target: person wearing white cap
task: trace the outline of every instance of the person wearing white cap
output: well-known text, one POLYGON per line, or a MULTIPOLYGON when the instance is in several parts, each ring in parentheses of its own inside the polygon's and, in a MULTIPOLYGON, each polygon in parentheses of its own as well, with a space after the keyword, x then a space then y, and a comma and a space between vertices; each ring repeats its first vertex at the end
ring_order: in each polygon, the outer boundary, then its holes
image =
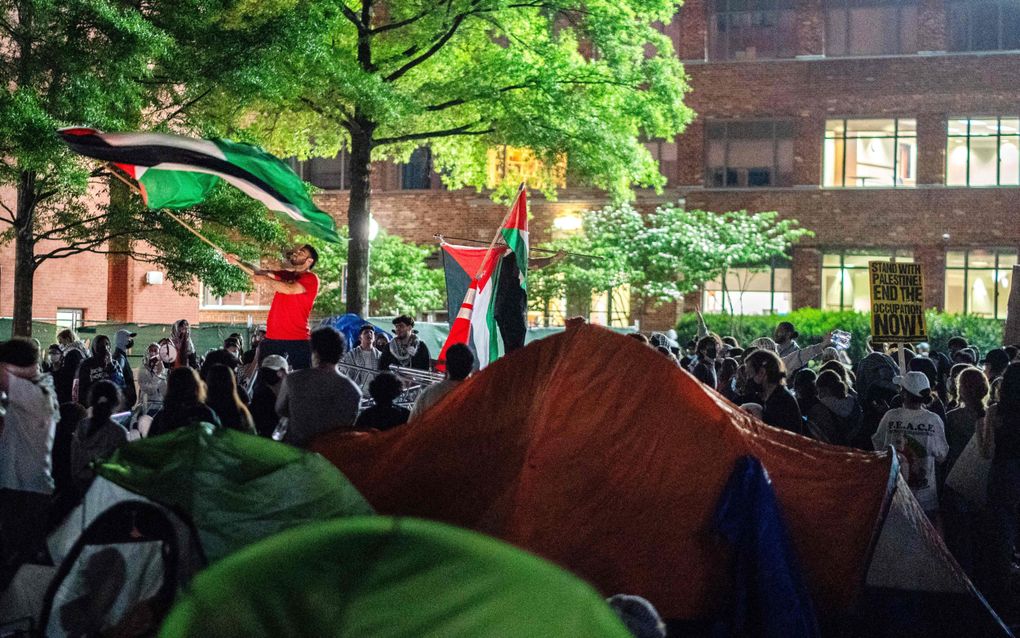
POLYGON ((283 380, 289 372, 289 367, 287 359, 280 355, 273 354, 265 357, 262 361, 257 373, 252 392, 252 399, 249 407, 258 435, 269 438, 280 423, 280 418, 276 412, 275 405, 283 380))
POLYGON ((923 372, 911 371, 904 375, 894 377, 893 381, 899 388, 903 403, 902 407, 889 410, 883 417, 872 440, 875 450, 880 451, 893 445, 901 462, 901 470, 916 498, 928 516, 933 519, 938 509, 938 498, 935 465, 944 461, 949 451, 943 420, 936 414, 923 408, 931 400, 932 394, 928 378, 923 372))

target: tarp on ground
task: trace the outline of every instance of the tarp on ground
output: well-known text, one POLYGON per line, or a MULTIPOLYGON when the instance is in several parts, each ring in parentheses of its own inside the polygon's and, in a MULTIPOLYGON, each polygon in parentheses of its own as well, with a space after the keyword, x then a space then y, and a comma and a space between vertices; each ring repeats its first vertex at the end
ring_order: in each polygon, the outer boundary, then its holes
POLYGON ((291 530, 239 552, 198 575, 163 625, 162 638, 201 636, 252 638, 285 636, 418 638, 423 637, 460 637, 539 638, 543 637, 630 638, 629 632, 593 588, 548 562, 493 539, 468 531, 428 521, 371 517, 328 522, 291 530))
MULTIPOLYGON (((420 516, 444 521, 493 535, 567 567, 608 594, 626 592, 650 599, 666 618, 706 618, 722 613, 729 600, 728 564, 730 556, 711 526, 715 506, 737 459, 748 454, 760 460, 769 473, 812 599, 821 614, 846 612, 860 599, 873 551, 891 508, 896 466, 890 453, 868 453, 824 444, 768 426, 746 414, 641 343, 596 327, 585 326, 533 343, 472 377, 413 424, 381 433, 327 434, 312 446, 336 464, 381 514, 420 516)), ((970 595, 967 581, 944 548, 925 537, 899 535, 897 540, 949 570, 954 592, 970 595)), ((904 570, 896 560, 879 568, 899 588, 920 589, 926 574, 904 570)))
POLYGON ((96 470, 99 475, 120 487, 186 514, 197 530, 205 553, 210 561, 216 560, 242 547, 289 528, 311 522, 344 516, 372 514, 372 509, 342 473, 320 456, 277 442, 237 431, 197 423, 154 438, 137 441, 121 447, 96 470))

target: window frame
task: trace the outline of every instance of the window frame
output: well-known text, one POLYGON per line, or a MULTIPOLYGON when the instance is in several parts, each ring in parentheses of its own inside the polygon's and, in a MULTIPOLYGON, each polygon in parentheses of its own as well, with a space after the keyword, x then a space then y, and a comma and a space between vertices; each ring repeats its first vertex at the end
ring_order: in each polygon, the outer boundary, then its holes
MULTIPOLYGON (((776 269, 787 269, 791 271, 791 287, 789 291, 791 298, 791 310, 793 289, 792 282, 792 274, 793 262, 792 258, 784 256, 770 258, 767 263, 747 264, 734 264, 732 268, 740 268, 749 270, 753 272, 769 272, 769 307, 774 313, 776 308, 776 269)), ((726 268, 720 276, 720 289, 723 310, 726 311, 726 301, 730 294, 726 281, 730 268, 726 268)), ((701 307, 706 309, 707 305, 708 286, 711 282, 707 281, 701 285, 701 307)), ((763 291, 744 291, 748 292, 765 292, 763 291)), ((778 291, 782 293, 787 291, 778 291)))
POLYGON ((321 157, 311 157, 305 160, 300 160, 295 157, 291 157, 285 160, 292 169, 302 180, 310 183, 317 188, 326 191, 343 191, 350 190, 351 177, 350 172, 350 155, 348 149, 341 149, 333 158, 321 157), (326 187, 320 186, 311 181, 311 163, 316 160, 339 160, 341 165, 339 173, 340 177, 340 187, 326 187))
MULTIPOLYGON (((1020 119, 1020 114, 1013 116, 992 115, 982 116, 949 116, 946 121, 946 143, 944 183, 947 187, 956 188, 1014 188, 1020 186, 1020 162, 1018 162, 1017 184, 1002 184, 1002 168, 1001 149, 1003 137, 1010 138, 1020 138, 1020 127, 1015 134, 1003 135, 1001 128, 1003 119, 1020 119), (994 138, 996 142, 996 183, 971 185, 971 142, 972 138, 989 139, 994 138), (952 140, 960 139, 966 139, 967 159, 965 170, 965 184, 949 184, 950 145, 952 140), (991 120, 996 119, 996 135, 972 135, 971 128, 973 120, 991 120), (951 134, 949 130, 950 123, 955 120, 967 120, 967 131, 965 135, 951 134)), ((1020 152, 1020 144, 1017 151, 1020 152)))
POLYGON ((911 55, 916 54, 919 47, 919 42, 914 51, 905 51, 903 42, 904 8, 913 7, 918 24, 916 26, 920 26, 919 14, 920 10, 920 2, 916 0, 897 1, 893 0, 874 0, 863 4, 857 0, 824 0, 823 7, 823 17, 825 37, 825 43, 824 48, 826 57, 842 58, 855 57, 875 57, 893 55, 911 55), (890 53, 850 53, 850 45, 853 32, 850 17, 850 10, 861 6, 892 7, 896 8, 896 42, 895 51, 890 53), (834 11, 842 11, 846 30, 844 39, 845 51, 840 54, 830 54, 829 49, 828 37, 830 25, 830 14, 834 11))
MULTIPOLYGON (((238 293, 242 295, 242 304, 224 304, 214 305, 206 304, 206 290, 204 282, 199 281, 199 310, 208 311, 215 311, 219 310, 226 311, 237 311, 241 310, 250 311, 266 311, 270 309, 270 305, 246 305, 243 303, 246 296, 250 294, 255 295, 258 291, 253 291, 249 293, 242 291, 238 293)), ((213 298, 222 301, 223 296, 213 298)))
MULTIPOLYGON (((710 119, 706 121, 703 154, 703 171, 705 187, 713 189, 750 189, 773 188, 788 188, 793 186, 795 181, 793 175, 795 167, 791 164, 789 185, 782 183, 779 162, 779 143, 780 139, 777 134, 778 125, 785 124, 790 125, 790 134, 789 139, 792 145, 796 140, 796 123, 794 119, 780 118, 775 119, 767 118, 755 118, 753 119, 710 119), (736 124, 772 124, 772 152, 771 177, 769 184, 760 186, 744 185, 727 185, 727 179, 730 168, 730 144, 732 139, 730 135, 730 126, 736 124), (710 143, 717 140, 711 137, 711 127, 715 125, 722 125, 724 129, 724 136, 722 140, 724 144, 723 161, 722 169, 723 173, 722 185, 715 185, 713 177, 713 167, 709 165, 710 143)), ((746 140, 754 138, 741 137, 737 140, 746 140)))
MULTIPOLYGON (((829 311, 825 303, 825 270, 836 270, 840 272, 847 270, 867 270, 868 266, 846 265, 846 256, 881 256, 881 253, 890 253, 886 258, 892 263, 897 263, 897 259, 909 259, 906 263, 914 263, 914 249, 896 248, 830 248, 821 250, 822 264, 821 262, 819 308, 824 311, 829 311), (825 256, 839 255, 839 266, 825 266, 825 256)), ((840 292, 839 307, 834 310, 840 312, 853 311, 852 302, 850 307, 846 307, 845 286, 840 285, 840 292)))
POLYGON ((797 35, 796 26, 793 31, 794 45, 790 49, 790 55, 780 55, 781 46, 780 19, 781 12, 789 12, 796 16, 795 6, 793 0, 711 0, 708 4, 708 25, 707 33, 709 61, 729 61, 794 59, 797 55, 796 39, 797 35), (736 14, 749 14, 772 15, 772 24, 764 25, 771 30, 771 49, 767 55, 760 56, 756 53, 755 58, 737 58, 730 49, 730 16, 736 14), (721 15, 725 17, 726 27, 722 49, 723 56, 714 55, 720 44, 716 40, 720 32, 719 25, 721 15), (750 6, 740 9, 730 9, 730 2, 745 2, 750 6), (770 5, 764 9, 761 5, 770 5), (726 7, 720 10, 720 6, 726 7))
POLYGON ((822 159, 821 176, 821 187, 833 189, 876 189, 903 188, 910 189, 917 188, 917 167, 918 161, 914 159, 914 185, 897 185, 897 174, 899 167, 899 154, 898 144, 900 139, 906 140, 911 139, 915 141, 915 157, 919 154, 916 116, 910 117, 906 116, 880 117, 852 116, 854 117, 828 117, 824 120, 821 155, 822 159), (894 145, 892 175, 892 185, 860 186, 846 184, 847 158, 847 140, 855 141, 860 139, 893 140, 894 145), (849 127, 848 122, 855 121, 866 121, 868 120, 892 120, 894 124, 894 130, 892 136, 847 137, 849 127), (843 141, 841 164, 842 168, 840 184, 828 185, 824 183, 826 174, 825 155, 826 142, 830 139, 843 141), (843 124, 842 137, 828 138, 828 131, 829 122, 839 121, 843 124), (900 137, 900 121, 914 121, 914 128, 913 135, 900 137))
POLYGON ((967 53, 997 51, 1018 51, 1020 47, 1005 48, 1005 30, 1004 7, 1015 0, 980 0, 976 3, 972 0, 948 0, 945 4, 946 32, 946 47, 950 52, 967 53), (997 44, 996 48, 974 48, 974 41, 974 13, 981 5, 993 5, 996 9, 998 18, 996 22, 996 36, 997 44), (966 12, 966 46, 962 48, 955 48, 954 45, 956 32, 954 26, 953 14, 962 9, 966 12))
MULTIPOLYGON (((1008 270, 1012 276, 1012 266, 1000 266, 1000 257, 1007 255, 1017 257, 1017 263, 1020 263, 1020 252, 1015 248, 1003 246, 985 248, 965 247, 947 249, 945 253, 946 259, 944 269, 947 275, 949 271, 963 272, 963 293, 962 314, 968 316, 975 316, 988 317, 983 314, 975 314, 971 313, 969 296, 971 280, 970 272, 991 272, 995 275, 1002 270, 1008 270), (969 265, 971 252, 979 250, 994 253, 994 267, 974 267, 969 265), (964 252, 964 266, 950 266, 948 256, 952 252, 964 252)), ((991 318, 998 320, 1006 320, 1005 316, 999 318, 999 286, 995 284, 992 305, 993 310, 991 318)), ((943 303, 946 308, 949 304, 948 296, 949 292, 948 286, 944 286, 944 294, 943 303)), ((1010 289, 1014 283, 1011 279, 1010 284, 1010 289)), ((945 275, 943 279, 949 279, 945 275)))

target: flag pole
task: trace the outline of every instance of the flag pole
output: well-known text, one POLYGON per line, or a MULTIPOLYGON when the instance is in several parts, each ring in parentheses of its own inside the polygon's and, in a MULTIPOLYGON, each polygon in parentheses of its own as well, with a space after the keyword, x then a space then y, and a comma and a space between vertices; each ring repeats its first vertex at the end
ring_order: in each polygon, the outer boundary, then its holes
MULTIPOLYGON (((580 257, 592 259, 605 259, 602 257, 569 251, 559 251, 537 247, 529 247, 529 252, 535 252, 555 254, 559 252, 563 252, 564 255, 569 256, 580 257)), ((433 238, 443 242, 451 240, 479 244, 485 244, 484 240, 479 240, 467 238, 448 236, 438 233, 434 233, 433 238)))
MULTIPOLYGON (((178 216, 168 210, 164 209, 163 212, 191 233, 214 249, 218 254, 223 255, 227 254, 222 248, 203 235, 193 227, 185 222, 178 216)), ((137 184, 130 181, 119 173, 113 166, 108 163, 107 166, 113 175, 137 194, 141 195, 141 191, 137 184)), ((236 266, 249 275, 253 275, 255 271, 243 264, 237 262, 236 266)))

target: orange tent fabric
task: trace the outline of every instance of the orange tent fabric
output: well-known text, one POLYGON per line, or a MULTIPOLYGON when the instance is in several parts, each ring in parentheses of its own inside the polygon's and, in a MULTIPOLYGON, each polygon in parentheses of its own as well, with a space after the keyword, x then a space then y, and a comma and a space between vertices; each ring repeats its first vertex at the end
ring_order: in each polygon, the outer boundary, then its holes
POLYGON ((718 498, 739 456, 750 454, 761 460, 771 477, 809 587, 820 612, 848 609, 861 589, 893 462, 888 453, 864 453, 823 444, 765 425, 742 412, 644 344, 597 327, 585 326, 542 340, 494 363, 441 401, 421 419, 384 433, 332 433, 319 438, 313 447, 340 468, 380 514, 427 517, 489 534, 552 560, 587 579, 607 595, 622 592, 646 596, 666 618, 705 618, 723 609, 727 602, 727 549, 710 529, 718 498))

